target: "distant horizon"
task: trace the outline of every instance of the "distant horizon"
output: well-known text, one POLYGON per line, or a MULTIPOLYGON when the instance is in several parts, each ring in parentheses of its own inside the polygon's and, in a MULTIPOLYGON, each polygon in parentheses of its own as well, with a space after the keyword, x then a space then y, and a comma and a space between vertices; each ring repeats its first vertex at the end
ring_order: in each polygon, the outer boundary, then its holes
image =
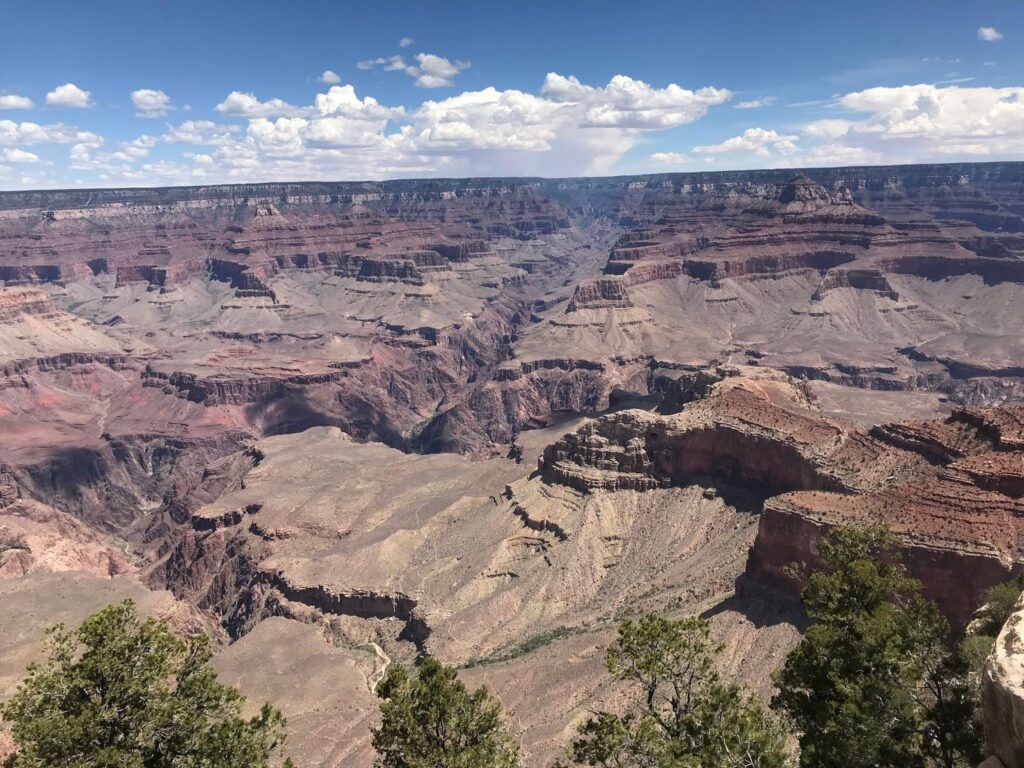
POLYGON ((517 176, 475 175, 442 177, 398 177, 378 179, 314 179, 239 181, 188 184, 34 188, 18 189, 0 189, 0 196, 15 195, 72 192, 84 194, 89 193, 119 191, 154 191, 184 189, 259 186, 350 185, 374 185, 394 183, 433 183, 478 181, 538 181, 542 182, 660 178, 696 176, 740 176, 748 174, 782 175, 786 174, 807 175, 824 172, 912 168, 941 168, 961 166, 983 166, 1024 165, 1024 160, 985 160, 938 162, 872 164, 799 167, 753 168, 682 171, 669 171, 623 174, 564 176, 517 176))
POLYGON ((0 36, 0 190, 132 188, 308 180, 495 177, 577 178, 782 168, 857 167, 949 162, 1024 160, 1024 4, 999 0, 865 1, 852 6, 798 0, 781 6, 726 0, 710 5, 648 0, 628 5, 528 0, 506 7, 452 0, 432 5, 396 0, 385 8, 306 0, 284 15, 270 0, 156 3, 131 0, 53 5, 44 3, 8 3, 0 36))

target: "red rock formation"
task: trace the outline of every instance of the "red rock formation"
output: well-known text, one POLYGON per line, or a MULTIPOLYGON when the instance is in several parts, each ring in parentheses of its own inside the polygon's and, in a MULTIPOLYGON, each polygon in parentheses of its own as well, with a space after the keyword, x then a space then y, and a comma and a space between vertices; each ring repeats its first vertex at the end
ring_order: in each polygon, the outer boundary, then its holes
POLYGON ((761 379, 727 377, 712 385, 706 397, 683 406, 676 415, 662 416, 633 410, 602 417, 545 449, 540 466, 546 480, 584 490, 641 490, 688 483, 700 478, 742 485, 767 496, 742 585, 798 590, 801 585, 791 571, 792 564, 820 565, 817 544, 830 527, 841 524, 884 523, 902 538, 902 557, 910 574, 922 582, 926 596, 936 601, 956 629, 965 626, 992 586, 1003 581, 1024 562, 1024 461, 1020 445, 1023 409, 961 410, 945 421, 888 425, 869 434, 806 409, 784 382, 761 375, 761 379))
MULTIPOLYGON (((963 315, 940 312, 946 294, 923 298, 908 280, 974 276, 990 283, 1016 279, 1021 258, 1019 170, 1012 166, 954 166, 937 168, 815 170, 795 179, 783 172, 602 180, 391 182, 383 184, 243 185, 171 189, 0 194, 0 278, 44 284, 52 299, 110 337, 47 352, 32 350, 1 363, 10 386, 29 387, 41 372, 95 363, 138 377, 129 387, 90 372, 88 387, 97 388, 95 419, 111 401, 118 419, 136 399, 157 413, 156 396, 200 406, 167 430, 176 436, 219 423, 254 435, 334 423, 358 436, 404 446, 463 451, 487 450, 566 412, 596 413, 609 406, 612 393, 653 394, 659 365, 701 365, 735 356, 816 380, 874 389, 944 388, 954 397, 981 403, 1011 396, 1021 367, 1008 330, 1016 299, 984 329, 986 345, 970 344, 981 308, 965 303, 963 315), (962 328, 950 328, 950 318, 963 316, 962 328)), ((53 315, 28 303, 15 312, 21 317, 53 315)))
POLYGON ((106 577, 124 574, 134 569, 128 556, 89 527, 68 514, 36 502, 11 498, 16 492, 11 484, 0 486, 0 493, 6 503, 0 511, 0 579, 13 579, 35 572, 79 571, 106 577))
POLYGON ((575 312, 581 309, 624 308, 633 306, 626 289, 624 281, 620 278, 614 277, 602 277, 585 282, 578 285, 572 299, 566 308, 566 312, 575 312))

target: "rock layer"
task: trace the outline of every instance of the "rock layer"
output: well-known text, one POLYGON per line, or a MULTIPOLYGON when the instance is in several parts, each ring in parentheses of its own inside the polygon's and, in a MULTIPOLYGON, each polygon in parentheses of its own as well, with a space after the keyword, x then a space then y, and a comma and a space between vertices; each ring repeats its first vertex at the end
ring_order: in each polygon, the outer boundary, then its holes
MULTIPOLYGON (((802 622, 778 590, 797 590, 785 567, 792 561, 816 563, 818 540, 835 523, 886 522, 902 537, 904 561, 958 626, 989 586, 1019 568, 1021 557, 1024 349, 1019 326, 1024 310, 1024 167, 1015 163, 556 180, 485 179, 0 193, 0 464, 0 608, 36 623, 78 615, 61 600, 85 592, 98 600, 146 593, 132 571, 217 623, 219 669, 258 698, 271 693, 288 713, 302 760, 312 765, 368 765, 373 686, 385 666, 431 652, 520 707, 516 722, 528 765, 550 765, 586 712, 615 703, 619 692, 603 669, 602 654, 618 620, 645 610, 707 614, 724 645, 726 673, 763 691, 802 622)), ((0 657, 30 658, 22 640, 0 632, 0 657)))
POLYGON ((726 369, 704 398, 684 405, 677 414, 661 416, 641 411, 626 411, 600 418, 546 448, 540 466, 546 480, 584 490, 648 489, 689 483, 703 477, 748 487, 763 496, 763 510, 742 585, 799 590, 801 582, 790 572, 793 564, 819 565, 818 542, 832 525, 883 523, 902 538, 904 563, 957 629, 965 626, 991 587, 1007 579, 1024 562, 1024 488, 1021 484, 1024 460, 1020 450, 1021 409, 963 409, 943 421, 889 425, 869 433, 805 407, 802 390, 779 375, 752 369, 726 369))

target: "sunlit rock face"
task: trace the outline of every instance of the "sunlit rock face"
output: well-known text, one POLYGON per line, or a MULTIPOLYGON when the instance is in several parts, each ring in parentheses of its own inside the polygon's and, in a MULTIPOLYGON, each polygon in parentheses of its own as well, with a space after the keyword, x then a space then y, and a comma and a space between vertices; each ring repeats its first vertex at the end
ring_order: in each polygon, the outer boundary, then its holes
POLYGON ((998 636, 993 652, 986 665, 982 681, 982 698, 986 736, 989 750, 1007 768, 1019 768, 1024 765, 1024 599, 1022 599, 998 636))

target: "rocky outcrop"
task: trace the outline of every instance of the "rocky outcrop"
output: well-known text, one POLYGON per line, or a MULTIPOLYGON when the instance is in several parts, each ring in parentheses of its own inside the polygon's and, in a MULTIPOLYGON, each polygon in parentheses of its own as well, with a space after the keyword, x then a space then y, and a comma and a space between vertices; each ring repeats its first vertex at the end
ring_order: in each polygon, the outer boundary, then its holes
POLYGON ((335 592, 321 585, 307 586, 296 586, 291 584, 279 573, 267 575, 268 582, 287 601, 303 604, 323 614, 338 616, 349 616, 365 619, 397 619, 405 624, 398 638, 414 643, 419 653, 426 653, 426 644, 430 634, 430 627, 416 612, 416 600, 402 593, 384 594, 372 591, 358 590, 343 592, 335 592))
MULTIPOLYGON (((203 261, 196 259, 190 259, 178 263, 166 265, 143 264, 121 265, 116 268, 116 279, 115 286, 120 287, 135 282, 143 282, 150 286, 164 290, 176 287, 192 277, 202 275, 208 267, 203 261)), ((160 255, 170 258, 170 254, 166 252, 160 255)), ((152 255, 144 252, 143 256, 152 255)))
MULTIPOLYGON (((74 571, 105 577, 117 576, 135 570, 131 558, 103 536, 70 515, 34 501, 14 499, 0 510, 0 580, 20 578, 30 573, 74 571)), ((3 488, 5 499, 13 487, 6 484, 3 488)))
POLYGON ((611 388, 605 376, 603 364, 582 360, 549 359, 525 361, 518 365, 506 364, 493 371, 491 380, 477 386, 440 409, 438 414, 425 426, 418 439, 418 445, 433 450, 462 452, 473 449, 482 449, 492 444, 509 445, 520 431, 545 425, 560 414, 591 413, 607 407, 611 388))
POLYGON ((692 385, 667 416, 634 410, 603 416, 545 448, 539 467, 546 481, 587 492, 627 490, 646 491, 707 480, 746 488, 763 498, 757 536, 740 586, 799 591, 802 585, 790 568, 794 563, 817 567, 819 541, 833 525, 882 523, 901 537, 904 563, 957 629, 965 626, 991 587, 1006 580, 1024 561, 1024 461, 1015 441, 1019 433, 1020 410, 960 410, 945 421, 888 425, 868 433, 810 410, 801 385, 756 369, 727 369, 717 377, 689 378, 692 385))
POLYGON ((818 300, 822 299, 827 291, 839 288, 852 288, 856 290, 869 290, 894 301, 899 301, 899 294, 891 286, 881 270, 871 269, 836 269, 828 271, 811 298, 818 300))
POLYGON ((924 488, 916 487, 891 493, 892 503, 880 503, 876 497, 844 499, 842 513, 830 506, 832 497, 807 493, 775 497, 765 502, 755 543, 751 550, 746 573, 740 583, 740 590, 768 587, 796 595, 804 584, 791 573, 793 564, 804 564, 811 569, 822 566, 817 554, 820 540, 835 524, 854 525, 870 522, 886 524, 902 538, 900 558, 911 576, 921 581, 924 595, 938 605, 957 633, 966 626, 993 586, 1005 582, 1019 567, 1020 553, 1004 553, 984 540, 987 525, 978 518, 1000 516, 998 510, 989 508, 974 516, 964 516, 964 499, 954 501, 958 506, 940 507, 936 504, 953 502, 940 493, 930 498, 925 497, 924 488), (926 529, 924 523, 933 521, 935 525, 926 529))
POLYGON ((425 281, 421 272, 412 259, 395 259, 376 258, 364 260, 355 279, 366 282, 400 282, 415 285, 424 285, 425 281))
POLYGON ((143 385, 163 388, 166 392, 180 396, 193 402, 211 405, 229 404, 238 405, 263 401, 281 396, 290 386, 297 387, 335 382, 345 377, 344 370, 276 377, 253 375, 235 378, 226 376, 199 377, 195 374, 177 371, 166 373, 149 368, 143 373, 143 385))
POLYGON ((1024 764, 1024 597, 1016 604, 1016 609, 999 634, 993 651, 986 664, 982 679, 981 691, 984 723, 988 750, 1007 768, 1022 768, 1024 764))
POLYGON ((566 312, 574 312, 584 309, 624 308, 633 307, 623 280, 615 277, 601 277, 578 285, 573 296, 567 307, 566 312))
MULTIPOLYGON (((144 578, 215 617, 231 638, 255 638, 244 658, 260 658, 258 644, 293 635, 252 629, 303 621, 302 637, 346 658, 347 675, 321 668, 327 686, 352 679, 368 695, 383 660, 410 661, 426 648, 448 663, 503 659, 485 670, 524 711, 527 744, 541 728, 552 756, 582 708, 602 705, 604 627, 637 611, 711 609, 737 674, 767 688, 769 671, 796 636, 794 617, 762 616, 799 587, 785 568, 792 560, 814 564, 820 536, 836 523, 886 522, 902 537, 906 564, 957 625, 991 584, 1019 567, 1024 416, 1013 408, 955 407, 1011 403, 1024 396, 1020 318, 1024 308, 1024 170, 1015 164, 664 175, 649 178, 440 180, 352 184, 264 184, 165 189, 0 193, 0 427, 7 436, 0 457, 0 564, 8 587, 68 566, 103 574, 140 564, 144 578), (97 530, 127 538, 131 559, 97 530), (533 650, 537 638, 558 637, 548 656, 533 650), (942 416, 887 424, 912 413, 942 416)), ((320 735, 350 715, 319 708, 295 727, 320 735)))
POLYGON ((540 468, 548 480, 583 490, 629 488, 640 490, 684 483, 696 477, 707 476, 760 489, 765 495, 796 489, 814 489, 850 492, 870 487, 881 481, 880 473, 920 462, 918 457, 877 446, 849 426, 803 409, 805 395, 799 384, 778 374, 754 369, 725 369, 725 373, 703 387, 704 398, 685 403, 673 416, 634 410, 603 416, 545 448, 540 468))
POLYGON ((201 474, 208 463, 219 457, 237 450, 246 438, 245 433, 225 432, 209 438, 183 438, 157 434, 142 434, 111 436, 91 445, 71 446, 23 463, 7 465, 6 472, 17 484, 21 495, 71 513, 77 518, 102 531, 123 533, 178 484, 185 485, 201 474))
POLYGON ((936 601, 955 628, 964 628, 990 589, 1016 572, 1024 561, 1024 532, 1018 522, 1024 517, 1024 487, 1021 483, 1023 461, 1020 452, 994 440, 992 431, 976 425, 992 422, 1015 422, 1019 413, 994 411, 981 418, 978 413, 955 412, 947 421, 919 426, 899 425, 875 431, 884 441, 925 457, 931 463, 912 472, 897 473, 885 485, 857 494, 793 492, 767 500, 745 577, 753 583, 795 590, 800 586, 787 567, 794 562, 817 564, 817 543, 830 527, 839 524, 881 523, 902 537, 903 559, 910 573, 921 581, 926 596, 936 601))
POLYGON ((21 288, 14 290, 6 290, 0 291, 0 320, 11 321, 27 316, 44 317, 51 316, 59 312, 47 293, 41 290, 33 288, 21 288))
POLYGON ((482 240, 470 240, 472 241, 449 243, 436 243, 428 246, 429 250, 436 252, 450 262, 463 263, 479 257, 490 252, 490 248, 487 242, 482 240))

